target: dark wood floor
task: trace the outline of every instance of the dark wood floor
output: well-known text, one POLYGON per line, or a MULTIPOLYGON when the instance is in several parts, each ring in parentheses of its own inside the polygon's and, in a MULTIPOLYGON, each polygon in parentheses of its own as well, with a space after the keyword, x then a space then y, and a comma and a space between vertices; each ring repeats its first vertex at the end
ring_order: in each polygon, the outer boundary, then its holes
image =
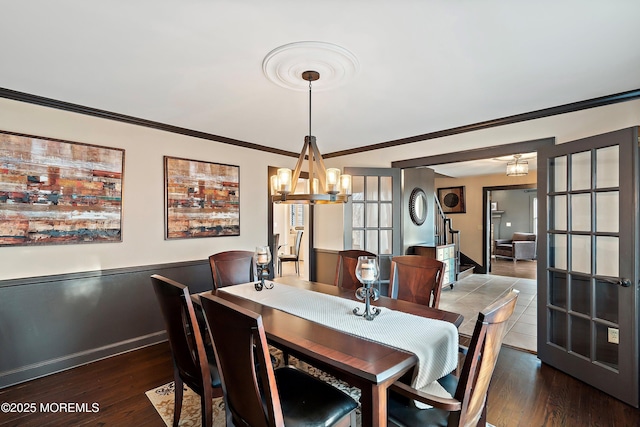
MULTIPOLYGON (((0 402, 26 403, 33 402, 37 404, 54 402, 95 403, 99 404, 99 413, 54 413, 14 414, 0 413, 0 426, 164 426, 163 422, 145 395, 145 391, 168 382, 173 378, 168 344, 163 343, 114 357, 16 386, 0 390, 0 402)), ((640 426, 640 411, 616 400, 540 362, 534 355, 503 347, 497 364, 489 397, 488 421, 498 427, 525 426, 640 426)))

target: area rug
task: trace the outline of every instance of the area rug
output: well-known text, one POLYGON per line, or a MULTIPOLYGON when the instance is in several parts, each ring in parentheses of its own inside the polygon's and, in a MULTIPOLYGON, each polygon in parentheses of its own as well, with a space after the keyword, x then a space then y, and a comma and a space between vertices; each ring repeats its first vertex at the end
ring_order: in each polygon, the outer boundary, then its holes
MULTIPOLYGON (((145 393, 167 426, 171 427, 173 420, 174 398, 175 386, 173 381, 145 393)), ((185 386, 183 394, 183 402, 179 427, 196 427, 201 426, 201 415, 200 396, 185 386)), ((358 402, 360 397, 360 390, 318 369, 290 356, 289 360, 290 364, 299 368, 345 392, 358 402)), ((225 427, 225 410, 223 398, 213 398, 213 427, 225 427)), ((270 352, 276 357, 276 367, 283 365, 283 359, 281 351, 270 347, 270 352)), ((357 427, 361 427, 361 420, 360 407, 356 411, 357 427)), ((488 423, 487 423, 487 427, 495 427, 488 423)))
MULTIPOLYGON (((167 426, 171 427, 173 420, 175 386, 173 381, 144 393, 148 398, 167 426)), ((201 425, 200 396, 185 386, 183 394, 183 402, 179 427, 196 427, 201 425)), ((297 367, 347 393, 358 402, 360 397, 360 390, 320 370, 290 356, 289 360, 290 364, 297 367)), ((225 427, 225 410, 223 398, 213 398, 213 427, 225 427)), ((276 357, 276 367, 283 365, 283 358, 280 350, 271 347, 270 352, 276 357)), ((357 408, 357 426, 361 426, 360 417, 360 409, 357 408)))

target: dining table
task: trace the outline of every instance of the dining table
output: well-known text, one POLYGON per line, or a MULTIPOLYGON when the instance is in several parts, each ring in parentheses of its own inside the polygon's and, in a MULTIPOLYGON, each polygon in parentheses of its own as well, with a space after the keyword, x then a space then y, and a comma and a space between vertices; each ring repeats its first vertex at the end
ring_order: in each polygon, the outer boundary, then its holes
MULTIPOLYGON (((257 301, 247 292, 242 293, 232 289, 240 286, 232 286, 192 295, 192 300, 198 305, 201 296, 213 294, 260 314, 268 341, 276 348, 326 372, 360 390, 361 420, 362 426, 387 426, 387 388, 397 380, 410 381, 416 375, 418 356, 410 351, 342 330, 334 325, 312 320, 303 315, 292 314, 291 310, 275 308, 268 304, 257 301)), ((400 312, 426 319, 438 320, 458 327, 463 321, 463 315, 414 303, 381 296, 374 304, 383 310, 388 309, 390 313, 400 312)), ((270 283, 285 290, 314 292, 347 300, 355 307, 359 302, 354 291, 331 285, 308 281, 295 276, 277 277, 270 283)), ((252 291, 256 296, 269 297, 272 290, 265 288, 260 291, 252 291)), ((371 321, 360 318, 360 322, 384 322, 384 318, 380 316, 371 321)), ((357 318, 356 314, 350 313, 353 318, 357 318)), ((457 348, 457 335, 454 343, 457 348)))

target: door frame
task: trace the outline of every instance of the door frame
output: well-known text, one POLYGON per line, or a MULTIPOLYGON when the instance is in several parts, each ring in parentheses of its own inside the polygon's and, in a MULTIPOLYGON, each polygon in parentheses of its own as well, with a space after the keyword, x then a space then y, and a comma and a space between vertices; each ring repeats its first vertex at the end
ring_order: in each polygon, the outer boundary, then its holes
MULTIPOLYGON (((308 232, 308 247, 306 253, 307 255, 304 264, 308 270, 309 280, 313 282, 316 278, 316 271, 314 245, 314 204, 309 203, 308 216, 304 218, 308 232)), ((270 248, 273 247, 273 223, 274 213, 273 206, 274 204, 271 198, 271 194, 270 177, 276 174, 278 167, 272 166, 268 166, 266 183, 267 182, 267 243, 270 248)), ((272 254, 272 264, 269 279, 273 279, 275 274, 276 255, 272 254)), ((301 171, 300 178, 305 179, 309 177, 308 172, 301 171)))
POLYGON ((482 263, 478 272, 479 273, 490 274, 491 268, 491 254, 490 245, 493 243, 490 238, 491 222, 490 203, 488 193, 492 191, 505 190, 532 189, 537 188, 537 183, 535 184, 527 184, 507 185, 499 186, 483 187, 483 254, 482 263))
MULTIPOLYGON (((392 167, 405 168, 423 167, 477 160, 513 155, 514 153, 537 152, 542 148, 555 145, 555 137, 543 138, 482 148, 425 157, 391 162, 392 167)), ((486 225, 487 220, 486 216, 488 207, 486 197, 486 192, 483 192, 483 261, 483 265, 478 266, 485 270, 477 273, 486 273, 489 267, 486 258, 490 251, 487 251, 487 243, 489 230, 486 225)))
POLYGON ((463 162, 512 155, 515 153, 536 152, 542 147, 551 145, 555 145, 555 137, 544 138, 512 143, 476 149, 454 152, 419 158, 395 161, 391 162, 391 167, 405 169, 409 168, 433 166, 443 164, 463 162))

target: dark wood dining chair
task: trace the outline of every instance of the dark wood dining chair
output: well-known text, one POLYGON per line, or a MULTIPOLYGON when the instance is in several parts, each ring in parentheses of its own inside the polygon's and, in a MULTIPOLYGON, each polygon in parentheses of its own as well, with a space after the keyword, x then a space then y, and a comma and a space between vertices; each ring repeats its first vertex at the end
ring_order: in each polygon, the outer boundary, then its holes
POLYGON ((388 418, 392 425, 404 427, 423 426, 486 426, 486 401, 489 384, 494 370, 508 322, 514 310, 517 301, 518 291, 513 290, 480 312, 476 324, 468 349, 460 348, 466 355, 459 378, 450 374, 438 380, 441 386, 451 394, 454 398, 444 398, 419 391, 404 383, 396 382, 389 389, 388 418), (413 401, 418 401, 433 406, 429 409, 418 409, 413 401))
POLYGON ((213 280, 213 289, 239 284, 251 282, 254 280, 254 264, 253 260, 254 252, 241 250, 233 250, 212 254, 209 258, 213 280))
POLYGON ((282 262, 295 262, 295 270, 297 275, 300 275, 299 268, 299 261, 300 249, 302 238, 303 232, 302 230, 298 230, 296 235, 296 239, 294 249, 294 254, 282 254, 278 256, 278 270, 282 276, 282 262))
POLYGON ((391 297, 398 299, 421 304, 429 306, 433 308, 438 308, 445 267, 444 263, 436 259, 418 255, 405 255, 393 257, 391 263, 389 290, 391 297))
POLYGON ((260 427, 287 426, 318 426, 351 425, 355 427, 355 410, 358 404, 351 397, 334 387, 292 366, 283 366, 275 370, 269 360, 269 352, 261 315, 253 312, 214 295, 208 295, 201 298, 201 302, 214 346, 215 356, 220 369, 227 413, 227 425, 260 427))
POLYGON ((222 397, 221 381, 212 348, 208 356, 206 350, 187 286, 158 275, 152 275, 151 279, 164 319, 174 367, 175 399, 173 422, 173 426, 177 427, 181 414, 184 384, 199 395, 201 399, 202 417, 202 427, 211 427, 213 420, 212 397, 222 397))
POLYGON ((338 252, 338 260, 334 282, 334 285, 347 289, 355 290, 363 285, 359 282, 355 273, 358 257, 365 256, 376 257, 376 254, 362 250, 344 250, 338 252))

